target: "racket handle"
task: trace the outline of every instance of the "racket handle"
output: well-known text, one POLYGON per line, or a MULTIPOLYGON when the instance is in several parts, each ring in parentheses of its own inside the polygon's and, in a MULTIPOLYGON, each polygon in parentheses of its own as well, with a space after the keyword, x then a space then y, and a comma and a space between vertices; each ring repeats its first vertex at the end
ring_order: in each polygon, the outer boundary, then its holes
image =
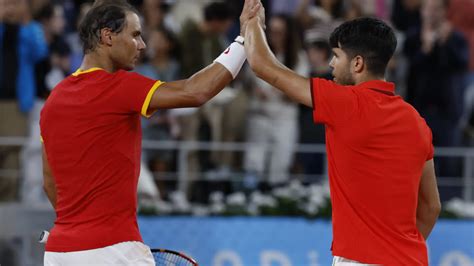
POLYGON ((39 243, 43 243, 43 244, 47 242, 49 236, 49 232, 45 230, 43 230, 38 240, 39 243))

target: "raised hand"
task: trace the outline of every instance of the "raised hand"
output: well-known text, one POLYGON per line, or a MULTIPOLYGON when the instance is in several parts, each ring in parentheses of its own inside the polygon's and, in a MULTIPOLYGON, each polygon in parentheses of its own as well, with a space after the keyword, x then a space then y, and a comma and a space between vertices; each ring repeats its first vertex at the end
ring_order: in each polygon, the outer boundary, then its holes
MULTIPOLYGON (((261 4, 260 0, 245 0, 241 15, 240 16, 240 32, 241 36, 245 36, 245 30, 247 22, 252 18, 256 16, 261 16, 260 14, 264 9, 261 4)), ((263 18, 264 20, 264 16, 263 14, 263 18)))
MULTIPOLYGON (((259 20, 260 24, 262 28, 263 29, 265 30, 266 29, 265 18, 265 8, 261 4, 260 2, 261 7, 257 10, 257 16, 259 20)), ((261 1, 259 0, 258 0, 259 2, 261 1)))

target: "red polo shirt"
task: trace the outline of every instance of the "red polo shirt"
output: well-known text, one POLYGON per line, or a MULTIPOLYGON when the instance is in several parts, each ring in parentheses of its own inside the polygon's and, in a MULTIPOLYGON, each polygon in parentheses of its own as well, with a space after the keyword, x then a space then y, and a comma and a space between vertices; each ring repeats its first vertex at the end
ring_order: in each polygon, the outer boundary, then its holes
POLYGON ((41 113, 40 127, 48 160, 56 184, 57 196, 56 213, 57 217, 46 246, 46 251, 61 252, 78 251, 99 248, 126 241, 142 241, 136 219, 137 183, 140 169, 141 137, 140 114, 147 115, 149 103, 154 92, 162 82, 149 79, 138 74, 124 71, 118 71, 112 74, 100 69, 96 68, 74 73, 57 85, 48 99, 41 113))
POLYGON ((416 214, 419 185, 423 166, 426 161, 433 158, 433 151, 431 131, 424 121, 413 107, 394 94, 394 84, 381 81, 370 81, 354 86, 342 86, 326 80, 315 78, 311 82, 314 111, 314 122, 326 124, 326 139, 331 197, 333 208, 332 218, 333 226, 333 255, 365 263, 389 265, 428 265, 427 251, 425 241, 416 226, 416 214))

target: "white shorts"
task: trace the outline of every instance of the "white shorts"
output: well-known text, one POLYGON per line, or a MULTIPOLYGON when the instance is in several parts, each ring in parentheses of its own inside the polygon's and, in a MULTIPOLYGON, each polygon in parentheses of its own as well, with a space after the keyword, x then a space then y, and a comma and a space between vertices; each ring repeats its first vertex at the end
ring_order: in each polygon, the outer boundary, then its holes
POLYGON ((352 260, 337 256, 334 256, 332 266, 363 266, 376 265, 374 264, 368 264, 362 263, 352 260))
POLYGON ((102 248, 72 252, 45 252, 44 259, 44 266, 57 266, 68 265, 75 266, 92 265, 96 266, 109 265, 126 265, 149 266, 155 266, 155 262, 149 247, 140 242, 132 241, 134 242, 123 242, 102 248))

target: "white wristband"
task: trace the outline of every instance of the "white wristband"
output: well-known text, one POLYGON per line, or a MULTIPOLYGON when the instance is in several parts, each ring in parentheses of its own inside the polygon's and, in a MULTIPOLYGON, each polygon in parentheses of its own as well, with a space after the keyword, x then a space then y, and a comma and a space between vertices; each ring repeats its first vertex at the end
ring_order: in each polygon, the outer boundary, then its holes
POLYGON ((223 65, 232 75, 234 79, 237 75, 245 62, 246 58, 245 50, 243 45, 237 42, 233 42, 221 55, 214 60, 214 62, 217 62, 223 65))
POLYGON ((49 236, 49 232, 44 230, 43 230, 39 238, 38 242, 41 243, 47 243, 48 238, 49 236))

